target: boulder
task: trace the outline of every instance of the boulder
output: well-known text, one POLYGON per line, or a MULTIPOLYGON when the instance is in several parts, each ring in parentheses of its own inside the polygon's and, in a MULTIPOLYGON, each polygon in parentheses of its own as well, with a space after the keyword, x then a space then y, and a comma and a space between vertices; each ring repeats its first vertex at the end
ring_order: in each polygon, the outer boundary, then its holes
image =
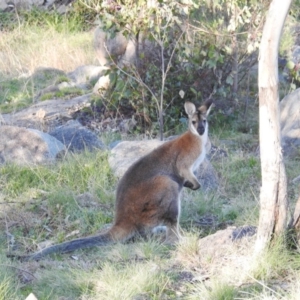
POLYGON ((0 0, 0 11, 11 11, 15 9, 15 8, 21 10, 29 10, 35 7, 37 7, 41 9, 50 9, 48 10, 55 8, 58 12, 62 14, 68 12, 72 7, 72 2, 75 0, 46 0, 48 1, 40 0, 15 0, 11 1, 7 0, 0 0))
POLYGON ((126 37, 120 32, 117 33, 113 38, 109 38, 107 34, 99 27, 97 27, 94 34, 94 46, 96 51, 96 55, 101 66, 105 66, 110 60, 111 57, 114 61, 116 61, 125 54, 128 42, 126 37))
MULTIPOLYGON (((115 175, 119 178, 121 178, 129 167, 136 161, 141 157, 147 154, 156 148, 164 143, 164 141, 154 140, 146 140, 142 141, 124 141, 119 143, 111 150, 111 154, 109 158, 109 163, 115 175)), ((199 168, 195 175, 196 175, 201 185, 201 188, 205 190, 214 189, 218 186, 218 180, 217 175, 214 169, 209 160, 205 159, 199 168)))
POLYGON ((226 252, 228 248, 232 250, 232 245, 239 242, 244 243, 245 240, 253 240, 255 237, 257 231, 256 227, 250 225, 246 225, 241 227, 234 227, 236 226, 229 227, 223 230, 219 230, 213 234, 208 235, 203 238, 199 239, 198 244, 199 253, 201 254, 201 257, 208 257, 212 260, 218 257, 223 257, 226 252))
POLYGON ((77 68, 73 71, 68 73, 67 75, 70 80, 77 86, 84 86, 88 83, 90 83, 97 80, 103 75, 104 75, 108 68, 106 67, 90 65, 84 65, 77 68))
POLYGON ((2 114, 1 117, 0 124, 7 125, 14 125, 18 126, 38 129, 42 129, 47 132, 56 126, 64 121, 72 119, 74 113, 80 110, 85 107, 89 107, 92 94, 90 93, 85 95, 73 98, 66 101, 62 101, 61 99, 49 100, 39 102, 29 107, 15 113, 7 114, 2 114))
POLYGON ((66 149, 62 143, 48 134, 37 130, 13 126, 0 126, 0 163, 11 162, 19 164, 27 164, 46 163, 55 161, 55 159, 63 154, 66 149))
POLYGON ((300 117, 300 88, 284 97, 284 98, 280 103, 280 121, 282 140, 282 144, 283 152, 285 156, 293 156, 299 154, 300 144, 300 121, 299 123, 300 117))
POLYGON ((49 132, 49 134, 57 139, 64 144, 69 151, 81 151, 86 149, 90 151, 97 149, 104 149, 105 147, 101 140, 100 140, 96 134, 82 126, 78 121, 70 120, 65 124, 61 126, 57 127, 52 131, 49 132))

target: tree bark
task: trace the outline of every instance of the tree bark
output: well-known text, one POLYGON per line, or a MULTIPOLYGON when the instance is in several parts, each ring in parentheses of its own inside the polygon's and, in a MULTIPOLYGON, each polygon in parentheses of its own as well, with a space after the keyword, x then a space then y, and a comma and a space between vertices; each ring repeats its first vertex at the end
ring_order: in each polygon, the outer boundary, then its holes
POLYGON ((278 86, 278 53, 280 37, 291 2, 291 0, 272 0, 264 27, 260 46, 258 75, 259 75, 258 85, 259 87, 259 130, 262 184, 260 194, 260 214, 255 251, 259 252, 266 248, 273 236, 283 233, 287 225, 287 182, 281 147, 280 116, 278 86))

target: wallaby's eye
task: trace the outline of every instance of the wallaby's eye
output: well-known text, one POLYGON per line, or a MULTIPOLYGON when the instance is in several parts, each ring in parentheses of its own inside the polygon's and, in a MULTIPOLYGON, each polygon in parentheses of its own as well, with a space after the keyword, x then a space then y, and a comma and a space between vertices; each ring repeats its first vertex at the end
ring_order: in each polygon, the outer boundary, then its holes
POLYGON ((193 120, 192 123, 194 126, 196 123, 196 121, 193 120))

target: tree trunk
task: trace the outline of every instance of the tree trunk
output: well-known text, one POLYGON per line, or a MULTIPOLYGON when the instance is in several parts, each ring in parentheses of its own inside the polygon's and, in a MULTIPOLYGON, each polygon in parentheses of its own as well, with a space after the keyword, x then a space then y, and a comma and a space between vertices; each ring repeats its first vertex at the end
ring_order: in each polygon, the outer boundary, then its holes
POLYGON ((259 57, 259 79, 258 83, 259 89, 259 130, 262 183, 260 195, 260 212, 259 223, 255 248, 256 252, 259 252, 266 248, 273 236, 283 233, 286 228, 287 216, 287 186, 286 177, 281 148, 280 116, 278 86, 278 55, 279 43, 282 29, 292 0, 273 0, 270 5, 261 41, 259 57))

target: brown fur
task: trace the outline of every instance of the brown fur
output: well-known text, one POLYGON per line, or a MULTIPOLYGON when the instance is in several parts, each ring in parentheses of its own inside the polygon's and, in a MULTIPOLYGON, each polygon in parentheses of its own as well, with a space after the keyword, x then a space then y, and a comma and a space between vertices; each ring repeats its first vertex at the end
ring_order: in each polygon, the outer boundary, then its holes
POLYGON ((197 110, 194 105, 188 101, 185 105, 185 109, 189 117, 189 130, 178 138, 167 142, 139 160, 130 167, 118 184, 115 211, 115 218, 113 226, 105 233, 94 236, 78 239, 51 246, 40 251, 27 256, 19 257, 20 259, 27 260, 32 259, 37 260, 48 254, 59 252, 69 252, 81 248, 105 245, 117 241, 124 242, 136 234, 163 224, 167 227, 166 238, 166 243, 173 243, 179 238, 178 223, 180 212, 180 193, 184 185, 185 186, 195 190, 201 187, 193 172, 203 160, 205 156, 205 146, 207 135, 208 126, 206 123, 206 117, 209 112, 211 102, 207 102, 197 110))

